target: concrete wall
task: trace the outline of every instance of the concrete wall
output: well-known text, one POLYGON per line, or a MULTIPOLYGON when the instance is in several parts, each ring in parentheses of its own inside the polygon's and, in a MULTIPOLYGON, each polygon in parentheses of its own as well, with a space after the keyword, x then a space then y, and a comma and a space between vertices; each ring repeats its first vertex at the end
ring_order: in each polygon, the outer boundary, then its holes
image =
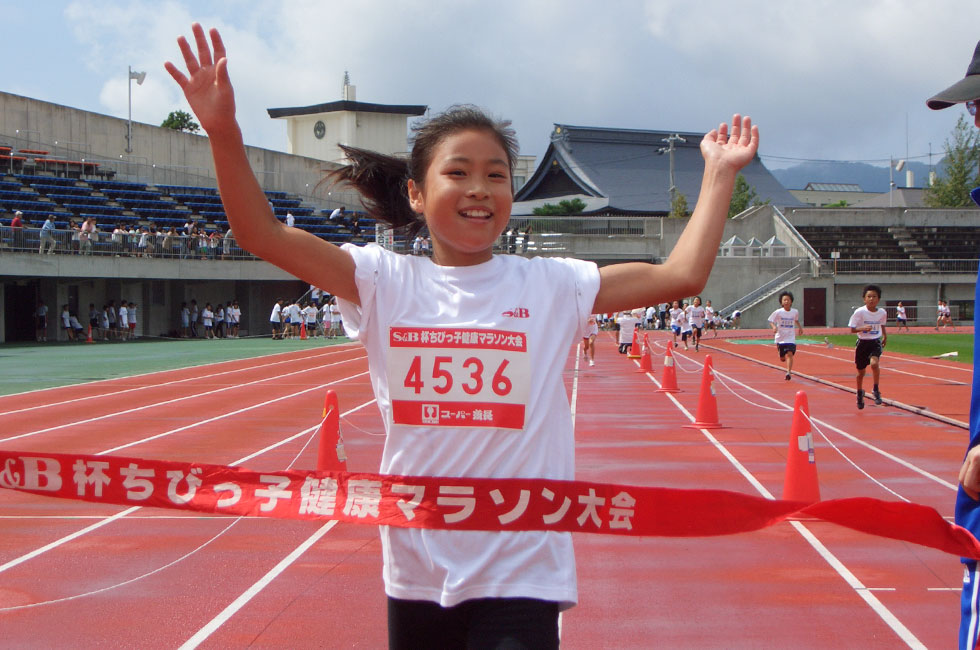
MULTIPOLYGON (((41 101, 0 91, 0 143, 19 148, 41 149, 72 160, 97 161, 102 167, 117 170, 117 179, 162 184, 216 186, 209 142, 207 136, 181 132, 137 122, 132 123, 132 153, 126 153, 127 120, 41 101)), ((290 192, 322 207, 355 206, 359 204, 354 194, 333 192, 328 198, 325 186, 314 193, 327 172, 337 166, 323 161, 260 148, 247 146, 246 151, 253 170, 264 189, 290 192)))

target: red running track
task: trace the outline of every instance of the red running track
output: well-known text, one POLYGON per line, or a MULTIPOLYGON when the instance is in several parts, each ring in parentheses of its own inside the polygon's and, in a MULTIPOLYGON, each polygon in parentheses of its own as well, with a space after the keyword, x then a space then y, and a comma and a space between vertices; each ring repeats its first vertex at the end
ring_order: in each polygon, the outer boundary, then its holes
MULTIPOLYGON (((202 517, 162 510, 113 508, 0 491, 0 645, 11 647, 385 647, 384 603, 378 533, 369 527, 272 520, 202 517)), ((955 647, 961 569, 957 557, 816 522, 788 522, 756 533, 716 538, 679 539, 576 536, 580 604, 562 616, 562 643, 567 648, 730 647, 955 647)), ((573 349, 564 371, 576 416, 577 464, 579 479, 677 487, 711 487, 779 497, 783 480, 793 396, 801 388, 809 395, 822 497, 868 496, 922 502, 951 517, 956 473, 967 437, 960 427, 889 405, 855 410, 853 393, 801 377, 791 381, 743 353, 759 346, 770 363, 775 354, 769 346, 729 345, 739 356, 711 350, 718 379, 717 400, 722 430, 683 429, 697 405, 701 363, 708 350, 676 354, 680 394, 656 393, 663 366, 658 346, 652 374, 639 372, 636 363, 617 353, 612 337, 602 334, 595 368, 583 367, 573 349)), ((351 345, 0 398, 0 444, 4 449, 77 451, 243 465, 268 470, 315 465, 315 443, 302 450, 318 420, 327 385, 338 391, 351 470, 376 470, 383 442, 362 348, 351 345)), ((797 368, 817 372, 804 353, 797 368)))

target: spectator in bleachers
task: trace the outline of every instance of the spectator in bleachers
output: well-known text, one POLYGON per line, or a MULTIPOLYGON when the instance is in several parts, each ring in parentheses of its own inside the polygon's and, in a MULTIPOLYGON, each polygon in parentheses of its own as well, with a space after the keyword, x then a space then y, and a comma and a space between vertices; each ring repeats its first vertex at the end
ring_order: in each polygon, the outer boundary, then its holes
POLYGON ((185 223, 183 228, 184 232, 182 233, 186 236, 189 236, 195 234, 196 228, 194 221, 189 217, 185 223))
POLYGON ((208 238, 206 233, 202 228, 197 235, 197 252, 201 260, 206 260, 208 253, 208 238))
POLYGON ((209 252, 209 258, 214 261, 218 256, 218 250, 221 236, 217 230, 215 230, 210 233, 208 244, 209 252))
POLYGON ((161 231, 162 236, 161 247, 161 255, 164 257, 172 257, 174 245, 174 240, 176 236, 175 228, 171 227, 168 231, 161 231))
POLYGON ((49 214, 41 228, 40 235, 39 254, 52 254, 56 248, 55 231, 55 216, 49 214))
POLYGON ((412 249, 414 255, 422 255, 422 245, 423 239, 420 233, 415 238, 413 242, 412 249))
POLYGON ((354 238, 361 236, 361 229, 359 223, 359 218, 355 213, 355 216, 351 219, 349 228, 351 233, 354 238))
POLYGON ((135 224, 131 224, 128 230, 127 245, 127 249, 131 257, 136 257, 140 253, 138 246, 140 235, 139 231, 135 224))
POLYGON ((124 241, 126 236, 126 232, 118 222, 111 233, 111 248, 113 253, 118 257, 123 253, 124 247, 124 241))
POLYGON ((234 242, 233 234, 230 227, 225 233, 222 239, 222 253, 221 260, 227 260, 231 255, 231 249, 234 242))
POLYGON ((10 224, 12 235, 11 242, 14 249, 19 249, 24 246, 23 223, 23 212, 16 210, 10 224))
POLYGON ((141 227, 138 242, 138 257, 149 257, 147 250, 148 245, 149 233, 146 227, 141 227))
POLYGON ((334 209, 329 216, 328 221, 332 224, 337 225, 341 225, 346 222, 345 213, 345 206, 341 206, 341 207, 334 209))
POLYGON ((92 234, 95 230, 95 219, 91 217, 87 217, 84 221, 79 230, 79 243, 80 253, 84 255, 92 255, 92 234))
POLYGON ((71 232, 71 252, 74 254, 80 254, 80 226, 73 218, 69 223, 69 228, 71 232))
POLYGON ((285 219, 286 225, 290 227, 295 227, 295 218, 290 211, 287 210, 287 213, 285 219))

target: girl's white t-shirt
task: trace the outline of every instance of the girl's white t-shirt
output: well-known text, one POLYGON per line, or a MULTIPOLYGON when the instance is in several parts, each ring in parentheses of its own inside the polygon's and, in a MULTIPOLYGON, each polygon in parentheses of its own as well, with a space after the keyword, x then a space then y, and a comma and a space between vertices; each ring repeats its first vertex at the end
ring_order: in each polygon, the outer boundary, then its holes
MULTIPOLYGON (((424 256, 398 255, 371 243, 361 248, 347 243, 343 247, 354 259, 360 306, 338 300, 347 336, 360 341, 367 349, 372 384, 387 435, 380 470, 384 474, 497 478, 527 478, 574 479, 574 441, 570 409, 562 373, 570 345, 580 338, 600 286, 596 264, 572 259, 494 256, 490 261, 470 267, 440 267, 424 256), (509 385, 498 394, 493 376, 505 376, 509 385), (440 401, 457 403, 452 412, 439 407, 440 401), (449 347, 440 347, 448 336, 455 342, 449 347)), ((448 607, 476 597, 532 597, 571 606, 578 599, 571 534, 551 532, 498 532, 433 530, 382 526, 381 533, 386 593, 395 598, 433 601, 448 607)))

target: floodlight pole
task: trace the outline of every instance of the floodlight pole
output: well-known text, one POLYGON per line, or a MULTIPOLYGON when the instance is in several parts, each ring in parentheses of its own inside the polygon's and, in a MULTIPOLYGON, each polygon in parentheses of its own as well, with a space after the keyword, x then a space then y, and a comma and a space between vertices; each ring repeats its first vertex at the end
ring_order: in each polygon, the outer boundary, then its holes
POLYGON ((131 143, 132 135, 132 89, 131 91, 132 81, 135 79, 138 85, 142 85, 147 72, 134 72, 130 66, 128 66, 128 111, 127 132, 126 139, 127 143, 125 153, 132 153, 131 143))

